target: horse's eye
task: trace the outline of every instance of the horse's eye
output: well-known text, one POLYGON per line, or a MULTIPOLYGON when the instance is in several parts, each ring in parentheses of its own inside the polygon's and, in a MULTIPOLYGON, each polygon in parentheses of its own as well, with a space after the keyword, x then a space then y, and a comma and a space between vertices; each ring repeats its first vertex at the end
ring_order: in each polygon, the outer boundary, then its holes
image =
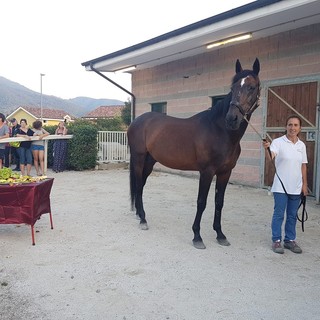
POLYGON ((249 88, 249 92, 250 90, 251 92, 255 90, 255 87, 253 86, 249 86, 248 90, 249 88))

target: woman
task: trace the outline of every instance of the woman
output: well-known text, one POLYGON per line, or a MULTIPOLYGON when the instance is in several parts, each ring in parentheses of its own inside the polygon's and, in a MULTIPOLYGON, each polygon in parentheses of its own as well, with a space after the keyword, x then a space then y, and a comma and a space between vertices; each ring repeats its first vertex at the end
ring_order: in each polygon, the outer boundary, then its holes
MULTIPOLYGON (((7 125, 6 124, 6 119, 4 115, 5 114, 0 113, 0 140, 2 139, 9 138, 9 129, 7 125)), ((6 144, 4 143, 0 143, 0 169, 1 169, 3 165, 3 161, 5 156, 5 148, 6 144)))
POLYGON ((33 122, 33 132, 34 130, 33 136, 38 136, 40 140, 37 140, 33 141, 32 146, 32 152, 34 160, 34 165, 38 176, 42 176, 44 172, 44 143, 43 138, 49 135, 49 132, 42 128, 42 122, 39 120, 33 122), (39 162, 40 164, 40 171, 39 168, 39 162))
POLYGON ((27 175, 30 176, 31 169, 32 163, 32 156, 31 145, 30 136, 33 136, 33 132, 34 133, 31 129, 27 127, 27 120, 25 119, 21 119, 20 122, 20 127, 17 131, 16 136, 19 137, 23 137, 27 140, 26 141, 22 141, 18 150, 20 161, 20 167, 21 173, 24 177, 25 173, 25 163, 27 166, 27 175))
POLYGON ((272 159, 275 158, 275 164, 276 172, 271 190, 274 196, 274 211, 272 219, 272 248, 275 253, 285 253, 281 244, 282 236, 282 226, 284 219, 284 214, 286 210, 286 215, 284 243, 284 248, 288 249, 295 253, 300 253, 303 251, 296 242, 296 229, 297 213, 300 202, 300 197, 301 193, 307 195, 307 162, 306 145, 297 137, 301 130, 301 119, 295 115, 290 115, 286 122, 286 134, 274 140, 271 144, 266 141, 263 144, 265 148, 270 148, 272 159))
MULTIPOLYGON (((58 139, 54 141, 53 150, 54 159, 53 164, 53 171, 57 172, 61 172, 65 170, 65 165, 67 153, 67 139, 58 139)), ((65 122, 61 121, 58 126, 55 132, 56 135, 66 135, 68 131, 68 130, 65 126, 65 122)))

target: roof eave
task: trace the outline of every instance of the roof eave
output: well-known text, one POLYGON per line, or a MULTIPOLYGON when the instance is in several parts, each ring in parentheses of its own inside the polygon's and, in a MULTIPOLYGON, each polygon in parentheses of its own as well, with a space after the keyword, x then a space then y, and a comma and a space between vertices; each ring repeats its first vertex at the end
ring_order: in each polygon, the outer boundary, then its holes
POLYGON ((239 34, 250 32, 254 33, 254 38, 262 37, 272 33, 277 33, 280 29, 299 27, 299 20, 304 18, 302 11, 296 8, 308 8, 305 14, 308 18, 313 13, 318 14, 315 18, 319 18, 319 11, 313 9, 316 7, 317 0, 285 0, 287 1, 275 0, 271 1, 263 0, 254 2, 248 4, 223 13, 200 21, 138 44, 86 62, 82 63, 86 70, 91 70, 91 66, 100 71, 105 72, 112 72, 132 65, 136 65, 138 69, 143 69, 173 61, 201 53, 206 52, 205 45, 209 43, 239 34), (290 14, 294 12, 296 16, 290 14))

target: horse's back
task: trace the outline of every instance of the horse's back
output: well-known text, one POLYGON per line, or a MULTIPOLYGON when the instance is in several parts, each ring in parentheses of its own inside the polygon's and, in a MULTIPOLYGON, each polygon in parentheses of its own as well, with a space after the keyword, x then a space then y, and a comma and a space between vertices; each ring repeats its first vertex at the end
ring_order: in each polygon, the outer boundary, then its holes
POLYGON ((197 148, 195 139, 199 130, 199 119, 193 117, 185 119, 177 118, 153 112, 143 114, 133 121, 128 130, 128 140, 131 152, 138 154, 148 153, 157 161, 168 167, 179 169, 192 170, 197 170, 196 158, 197 148))

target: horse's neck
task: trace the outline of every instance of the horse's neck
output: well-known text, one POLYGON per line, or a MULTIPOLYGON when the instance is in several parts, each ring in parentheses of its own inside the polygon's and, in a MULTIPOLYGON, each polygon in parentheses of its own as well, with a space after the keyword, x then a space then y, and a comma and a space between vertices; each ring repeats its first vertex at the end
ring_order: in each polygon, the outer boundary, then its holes
POLYGON ((241 142, 240 141, 245 133, 246 129, 247 129, 248 123, 246 121, 242 121, 242 122, 238 130, 230 130, 226 129, 231 140, 233 144, 237 144, 241 142))

